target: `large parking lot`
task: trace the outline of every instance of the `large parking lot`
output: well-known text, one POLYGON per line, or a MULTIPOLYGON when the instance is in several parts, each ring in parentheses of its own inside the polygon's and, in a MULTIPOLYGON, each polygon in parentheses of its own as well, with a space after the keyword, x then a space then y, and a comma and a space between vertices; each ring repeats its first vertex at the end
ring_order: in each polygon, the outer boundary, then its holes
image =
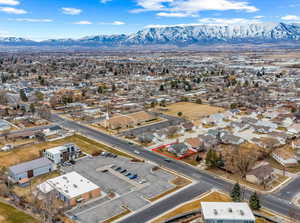
POLYGON ((79 160, 72 166, 63 168, 63 172, 68 172, 75 171, 87 178, 100 187, 103 192, 104 196, 80 205, 67 212, 71 216, 75 216, 76 220, 84 223, 97 222, 101 222, 120 214, 127 210, 133 212, 145 206, 150 203, 149 199, 153 198, 161 194, 174 188, 176 186, 170 182, 174 180, 178 177, 160 168, 155 168, 155 165, 145 162, 133 162, 129 159, 121 157, 111 157, 100 156, 96 157, 86 157, 79 160), (109 198, 107 194, 114 194, 113 198, 109 198))

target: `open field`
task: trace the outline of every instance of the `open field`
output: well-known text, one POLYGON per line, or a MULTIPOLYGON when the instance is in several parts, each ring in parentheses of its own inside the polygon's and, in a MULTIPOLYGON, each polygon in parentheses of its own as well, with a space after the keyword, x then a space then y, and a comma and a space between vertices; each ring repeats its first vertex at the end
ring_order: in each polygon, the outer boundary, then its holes
POLYGON ((90 154, 97 152, 105 151, 110 152, 127 157, 132 158, 127 154, 119 151, 112 148, 90 139, 80 135, 73 135, 62 139, 50 142, 47 142, 26 146, 6 152, 0 152, 0 166, 5 167, 28 161, 35 159, 39 157, 42 150, 62 145, 69 143, 74 143, 81 148, 83 152, 90 154))
POLYGON ((178 112, 182 112, 184 116, 181 116, 190 120, 196 120, 204 117, 209 115, 225 111, 223 108, 217 107, 212 106, 204 104, 200 104, 185 102, 179 102, 165 107, 165 109, 168 109, 163 113, 173 116, 177 116, 178 118, 178 112))
POLYGON ((0 202, 0 223, 39 223, 39 221, 31 216, 7 204, 0 202))

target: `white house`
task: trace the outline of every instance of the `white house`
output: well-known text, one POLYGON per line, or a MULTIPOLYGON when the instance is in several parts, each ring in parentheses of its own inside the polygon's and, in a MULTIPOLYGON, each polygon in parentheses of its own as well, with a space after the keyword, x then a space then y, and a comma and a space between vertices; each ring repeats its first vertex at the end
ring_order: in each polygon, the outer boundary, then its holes
POLYGON ((255 217, 252 212, 247 203, 235 202, 201 202, 202 214, 204 223, 220 223, 218 222, 227 223, 255 223, 255 217))
POLYGON ((44 156, 48 158, 50 160, 55 164, 59 164, 68 161, 73 160, 79 157, 81 153, 80 148, 74 144, 65 144, 65 145, 52 148, 48 149, 44 151, 44 156))
POLYGON ((290 166, 297 165, 298 163, 298 159, 296 155, 294 153, 283 148, 278 148, 280 149, 277 149, 271 154, 273 158, 283 166, 290 166))

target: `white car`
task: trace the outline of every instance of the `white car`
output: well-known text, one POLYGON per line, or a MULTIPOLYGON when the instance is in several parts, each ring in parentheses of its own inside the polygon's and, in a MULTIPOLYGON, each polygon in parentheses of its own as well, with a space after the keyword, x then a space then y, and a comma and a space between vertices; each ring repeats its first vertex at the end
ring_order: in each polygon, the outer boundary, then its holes
POLYGON ((143 179, 139 181, 139 184, 143 184, 147 182, 145 179, 143 179))
POLYGON ((13 145, 8 144, 6 145, 0 149, 2 150, 0 151, 8 151, 13 149, 13 145))
POLYGON ((134 150, 134 153, 139 154, 141 153, 137 150, 134 150))

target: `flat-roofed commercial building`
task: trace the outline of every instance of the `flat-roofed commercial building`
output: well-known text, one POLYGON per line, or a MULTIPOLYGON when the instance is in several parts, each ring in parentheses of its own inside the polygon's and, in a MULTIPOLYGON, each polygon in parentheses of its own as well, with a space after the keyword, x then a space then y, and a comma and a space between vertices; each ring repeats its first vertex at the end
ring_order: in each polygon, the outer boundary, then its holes
POLYGON ((247 203, 233 202, 201 202, 201 204, 203 219, 204 223, 255 223, 255 217, 252 212, 247 203))
POLYGON ((82 176, 76 172, 71 172, 64 175, 48 180, 41 184, 37 186, 38 190, 42 192, 43 194, 54 193, 56 194, 56 197, 63 201, 68 205, 73 206, 80 202, 86 201, 93 198, 99 197, 101 194, 100 188, 95 184, 89 180, 82 176))

